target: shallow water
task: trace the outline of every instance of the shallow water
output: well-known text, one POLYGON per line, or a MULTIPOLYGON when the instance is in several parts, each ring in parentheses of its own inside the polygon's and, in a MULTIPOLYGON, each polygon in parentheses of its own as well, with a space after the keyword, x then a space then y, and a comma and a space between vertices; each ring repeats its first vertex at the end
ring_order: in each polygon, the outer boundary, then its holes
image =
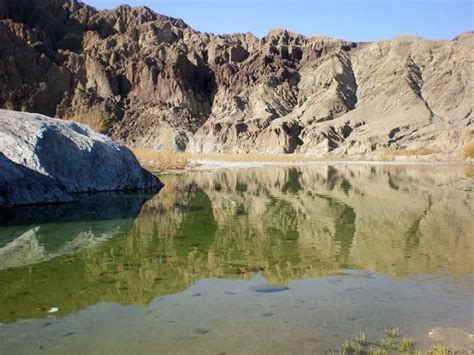
POLYGON ((376 342, 385 336, 384 328, 399 327, 401 334, 414 338, 416 348, 427 348, 434 342, 427 334, 433 327, 455 327, 474 334, 474 194, 472 190, 472 169, 456 166, 338 166, 218 170, 163 176, 165 188, 157 194, 106 194, 83 198, 79 204, 44 208, 23 208, 3 213, 0 217, 0 353, 230 353, 302 353, 329 352, 361 332, 376 342), (47 313, 53 307, 59 308, 58 313, 47 313))

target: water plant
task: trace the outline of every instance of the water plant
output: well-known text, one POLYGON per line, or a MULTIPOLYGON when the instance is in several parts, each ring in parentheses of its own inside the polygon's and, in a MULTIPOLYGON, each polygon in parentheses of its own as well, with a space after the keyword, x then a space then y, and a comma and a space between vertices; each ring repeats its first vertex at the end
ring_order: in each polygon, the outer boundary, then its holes
POLYGON ((400 341, 399 350, 401 352, 407 352, 411 350, 413 344, 412 340, 407 338, 403 338, 401 342, 400 341))
POLYGON ((387 355, 389 354, 387 350, 385 349, 380 348, 376 347, 376 348, 371 347, 368 351, 367 354, 370 355, 387 355))
POLYGON ((365 334, 366 333, 360 332, 358 336, 353 339, 353 341, 363 346, 366 345, 367 345, 367 340, 365 334))
POLYGON ((382 339, 379 343, 380 347, 381 347, 386 350, 393 350, 397 348, 397 346, 394 342, 393 340, 389 339, 382 339))
POLYGON ((384 328, 385 334, 393 338, 398 337, 400 336, 399 329, 398 327, 395 327, 391 328, 384 328))
POLYGON ((347 354, 362 354, 364 353, 364 349, 362 345, 352 340, 346 340, 342 345, 340 353, 344 355, 347 354))
MULTIPOLYGON (((394 339, 400 335, 398 327, 396 328, 384 329, 386 334, 391 337, 387 339, 382 339, 378 342, 369 340, 362 331, 359 335, 351 339, 345 341, 338 353, 343 355, 350 354, 379 355, 386 355, 394 353, 409 353, 415 355, 421 355, 425 354, 432 355, 449 355, 454 353, 449 348, 443 345, 434 345, 427 353, 413 348, 413 340, 407 337, 404 337, 398 341, 394 339)), ((333 351, 333 354, 338 352, 333 351)))
POLYGON ((433 345, 430 350, 429 353, 431 355, 448 355, 453 353, 447 346, 441 345, 433 345))
POLYGON ((348 354, 356 350, 355 349, 353 342, 352 344, 352 341, 347 340, 342 344, 341 349, 341 354, 348 354))

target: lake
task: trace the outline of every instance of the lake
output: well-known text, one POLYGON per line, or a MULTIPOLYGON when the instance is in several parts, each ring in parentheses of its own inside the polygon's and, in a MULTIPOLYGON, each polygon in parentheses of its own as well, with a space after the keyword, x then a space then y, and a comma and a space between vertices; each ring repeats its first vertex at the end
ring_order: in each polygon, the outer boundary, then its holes
POLYGON ((413 339, 415 349, 426 349, 442 340, 442 329, 456 328, 462 336, 447 339, 467 351, 470 344, 461 334, 474 332, 474 168, 461 166, 323 164, 312 166, 214 170, 161 176, 165 186, 159 193, 108 193, 84 196, 75 204, 21 208, 1 211, 0 219, 0 353, 90 354, 95 353, 208 353, 215 354, 256 353, 320 353, 338 351, 346 340, 362 335, 374 343, 387 338, 386 330, 398 328, 400 336, 413 339), (428 335, 433 328, 440 328, 441 338, 434 339, 428 335))

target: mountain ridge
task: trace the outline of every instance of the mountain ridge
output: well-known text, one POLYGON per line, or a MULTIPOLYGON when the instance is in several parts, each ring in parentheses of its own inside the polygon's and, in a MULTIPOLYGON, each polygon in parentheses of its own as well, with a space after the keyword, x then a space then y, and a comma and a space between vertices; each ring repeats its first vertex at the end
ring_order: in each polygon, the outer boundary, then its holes
POLYGON ((474 53, 474 32, 466 32, 451 40, 429 40, 406 35, 375 42, 351 42, 323 36, 308 37, 282 29, 274 29, 260 39, 249 33, 221 35, 195 31, 182 20, 157 14, 148 8, 123 5, 111 10, 98 10, 79 2, 60 0, 19 0, 13 8, 11 0, 0 0, 0 78, 0 107, 41 113, 87 123, 123 143, 143 149, 206 152, 302 153, 320 156, 380 157, 388 151, 397 155, 408 151, 447 160, 459 158, 462 148, 474 140, 472 104, 473 92, 472 73, 474 53))

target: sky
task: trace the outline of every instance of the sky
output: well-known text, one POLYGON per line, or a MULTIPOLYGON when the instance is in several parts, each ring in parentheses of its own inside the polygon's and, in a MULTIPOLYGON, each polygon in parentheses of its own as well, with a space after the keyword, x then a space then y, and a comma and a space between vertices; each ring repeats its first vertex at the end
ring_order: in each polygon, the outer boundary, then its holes
POLYGON ((450 39, 465 31, 474 30, 474 0, 311 0, 160 0, 82 0, 88 4, 100 9, 112 8, 124 3, 134 6, 145 5, 158 13, 182 19, 195 30, 222 34, 237 32, 251 32, 259 37, 266 35, 271 28, 283 28, 306 35, 324 35, 354 41, 370 41, 391 38, 398 35, 408 34, 433 39, 450 39))

